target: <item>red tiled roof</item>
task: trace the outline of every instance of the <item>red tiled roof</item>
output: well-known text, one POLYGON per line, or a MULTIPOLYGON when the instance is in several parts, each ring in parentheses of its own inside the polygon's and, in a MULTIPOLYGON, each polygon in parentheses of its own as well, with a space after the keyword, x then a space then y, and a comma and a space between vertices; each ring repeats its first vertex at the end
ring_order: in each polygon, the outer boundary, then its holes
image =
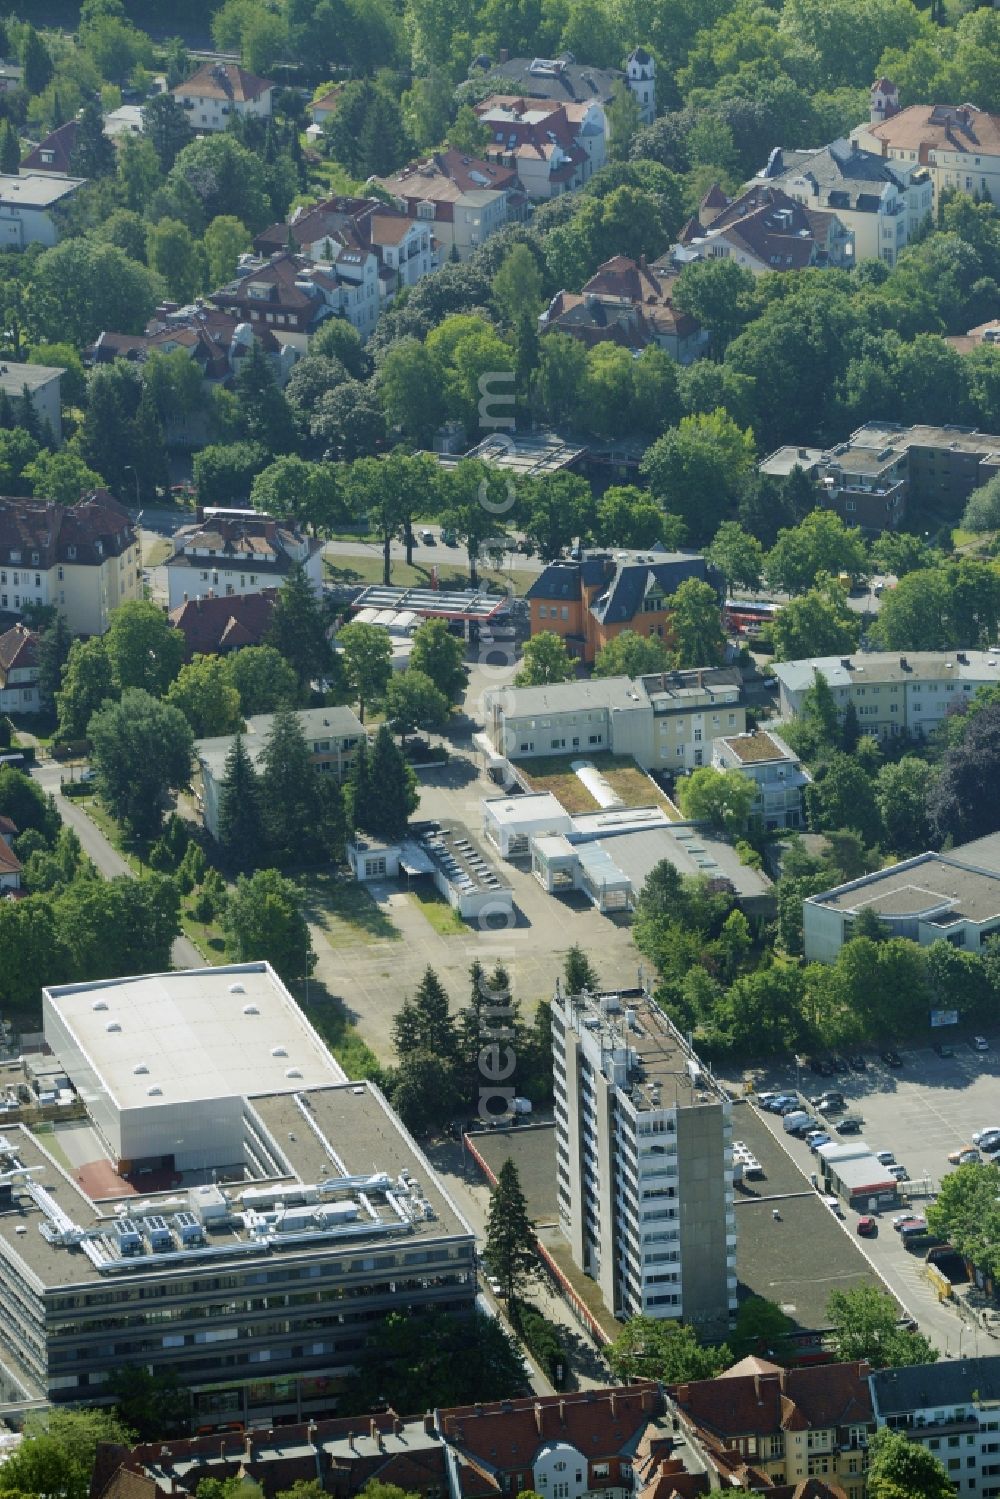
POLYGON ((26 171, 55 173, 64 175, 68 174, 70 158, 75 147, 78 128, 78 123, 75 119, 66 122, 54 130, 27 154, 20 164, 22 170, 26 171), (52 153, 52 159, 46 162, 43 153, 52 153))
POLYGON ((784 1430, 825 1429, 845 1424, 864 1424, 873 1421, 867 1363, 855 1362, 784 1370, 758 1359, 739 1364, 718 1378, 678 1385, 671 1392, 676 1402, 693 1423, 726 1440, 746 1434, 778 1434, 784 1430))
POLYGON ((269 626, 278 592, 272 588, 244 595, 220 596, 211 595, 188 600, 170 612, 169 623, 185 635, 187 654, 222 654, 244 646, 262 644, 269 626))
POLYGON ((645 1382, 631 1386, 555 1397, 509 1401, 457 1408, 438 1412, 442 1433, 471 1457, 493 1471, 525 1469, 542 1443, 556 1438, 571 1444, 593 1461, 602 1461, 622 1452, 638 1439, 647 1424, 663 1411, 662 1398, 655 1383, 645 1382))
POLYGON ((906 107, 887 120, 861 127, 865 133, 882 142, 885 148, 919 150, 921 162, 926 162, 928 151, 938 149, 994 156, 1000 155, 1000 114, 992 114, 969 105, 959 106, 918 104, 906 107))
POLYGON ((4 837, 0 835, 0 875, 19 875, 22 871, 22 865, 4 837))
POLYGON ((30 668, 38 665, 37 650, 40 636, 18 621, 13 627, 0 637, 0 673, 16 668, 30 668))
POLYGON ((235 102, 252 102, 274 86, 274 82, 259 77, 232 63, 216 63, 206 62, 189 78, 171 90, 174 95, 231 100, 235 102))

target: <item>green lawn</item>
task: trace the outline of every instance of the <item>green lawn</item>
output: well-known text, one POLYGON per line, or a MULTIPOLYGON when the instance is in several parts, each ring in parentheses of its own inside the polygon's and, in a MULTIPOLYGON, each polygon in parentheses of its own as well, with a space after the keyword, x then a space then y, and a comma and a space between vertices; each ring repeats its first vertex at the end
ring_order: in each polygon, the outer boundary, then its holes
POLYGON ((518 763, 518 770, 534 791, 547 791, 553 794, 571 815, 599 811, 600 805, 571 767, 572 762, 584 759, 602 773, 611 787, 628 807, 656 805, 662 807, 671 820, 679 820, 677 810, 666 795, 652 782, 631 757, 614 755, 608 752, 586 753, 581 751, 570 755, 545 756, 518 763))
MULTIPOLYGON (((382 582, 382 555, 340 557, 335 564, 328 556, 324 558, 327 577, 333 583, 354 584, 382 582)), ((510 574, 487 568, 479 568, 480 587, 491 584, 497 589, 507 590, 509 584, 517 594, 522 596, 538 574, 514 569, 510 574)), ((418 563, 411 566, 400 560, 392 560, 391 580, 392 586, 429 587, 431 582, 431 569, 418 563)), ((468 567, 445 559, 436 569, 440 586, 460 589, 469 587, 468 567)))
POLYGON ((439 935, 445 936, 466 934, 467 930, 466 925, 457 911, 436 890, 434 893, 411 890, 407 893, 410 901, 417 905, 430 924, 439 935))
POLYGON ((383 940, 399 940, 400 933, 362 884, 348 876, 324 873, 309 875, 305 885, 305 903, 307 916, 323 927, 331 946, 351 946, 383 940))
POLYGON ((62 1149, 58 1142, 58 1136, 53 1124, 49 1122, 44 1122, 31 1127, 31 1133, 38 1137, 43 1146, 66 1172, 72 1174, 74 1168, 68 1157, 62 1149))
POLYGON ((223 931, 215 922, 201 923, 191 913, 190 907, 183 902, 188 898, 183 898, 181 908, 181 927, 184 934, 189 938, 211 966, 220 966, 231 960, 223 931))

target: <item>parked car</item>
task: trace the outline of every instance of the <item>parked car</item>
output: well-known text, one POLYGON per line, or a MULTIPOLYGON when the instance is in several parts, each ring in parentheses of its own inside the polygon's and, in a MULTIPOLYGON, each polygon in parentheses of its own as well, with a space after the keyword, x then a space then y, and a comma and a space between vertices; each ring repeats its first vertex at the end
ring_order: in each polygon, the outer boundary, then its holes
POLYGON ((914 1217, 900 1225, 899 1230, 900 1237, 903 1241, 927 1234, 928 1230, 926 1219, 918 1216, 914 1217))
POLYGON ((803 1138, 810 1133, 814 1132, 818 1126, 817 1121, 808 1115, 805 1120, 798 1122, 789 1130, 786 1123, 786 1132, 798 1138, 803 1138))
POLYGON ((881 1051, 880 1056, 885 1065, 891 1068, 896 1069, 902 1067, 903 1063, 902 1059, 899 1053, 890 1047, 881 1051))
POLYGON ((790 1098, 785 1100, 774 1110, 781 1115, 786 1116, 790 1113, 800 1111, 802 1107, 798 1098, 790 1098))
POLYGON ((962 1165, 981 1162, 981 1156, 979 1150, 974 1146, 963 1146, 949 1153, 948 1158, 949 1163, 953 1165, 962 1165))
POLYGON ((860 1133, 862 1126, 862 1122, 858 1117, 849 1116, 838 1122, 836 1126, 837 1132, 841 1134, 856 1134, 860 1133))
POLYGON ((759 1106, 764 1109, 769 1109, 774 1101, 781 1096, 779 1093, 771 1091, 766 1091, 756 1094, 756 1100, 759 1106))
POLYGON ((972 1040, 973 1049, 979 1052, 985 1052, 989 1050, 989 1043, 985 1037, 981 1035, 975 1035, 972 1040))
POLYGON ((499 1299, 503 1297, 503 1289, 499 1281, 494 1276, 487 1276, 487 1285, 494 1296, 499 1299))
POLYGON ((888 1166, 895 1164, 895 1157, 893 1151, 883 1150, 876 1152, 876 1158, 881 1165, 888 1166))
POLYGON ((863 1054, 859 1052, 848 1054, 848 1061, 851 1068, 855 1071, 862 1072, 866 1071, 867 1063, 863 1054))
POLYGON ((785 1132, 790 1134, 797 1133, 800 1127, 813 1128, 817 1127, 816 1121, 805 1111, 797 1107, 785 1112, 783 1119, 783 1127, 785 1132))
POLYGON ((902 1182, 910 1180, 909 1174, 905 1166, 897 1163, 890 1163, 887 1167, 888 1174, 897 1182, 902 1182))
POLYGON ((939 1042, 933 1045, 933 1050, 940 1058, 946 1059, 954 1057, 954 1049, 950 1044, 939 1042))
POLYGON ((456 530, 450 527, 446 527, 441 529, 441 540, 443 544, 452 547, 457 545, 458 539, 456 530))
POLYGON ((867 1215, 859 1218, 857 1225, 857 1234, 862 1237, 877 1237, 878 1227, 877 1221, 873 1216, 867 1215))
POLYGON ((771 1095, 770 1101, 762 1106, 770 1112, 780 1113, 785 1107, 798 1106, 798 1100, 792 1095, 780 1093, 771 1095))
POLYGON ((821 1146, 831 1143, 831 1136, 823 1130, 819 1132, 814 1132, 807 1136, 807 1142, 811 1151, 818 1152, 821 1146))
POLYGON ((892 1220, 892 1227, 898 1232, 905 1224, 916 1221, 916 1215, 911 1211, 906 1211, 894 1216, 892 1220))
POLYGON ((984 1129, 973 1133, 971 1137, 973 1144, 981 1148, 990 1149, 991 1145, 986 1142, 1000 1141, 1000 1127, 985 1127, 984 1129))

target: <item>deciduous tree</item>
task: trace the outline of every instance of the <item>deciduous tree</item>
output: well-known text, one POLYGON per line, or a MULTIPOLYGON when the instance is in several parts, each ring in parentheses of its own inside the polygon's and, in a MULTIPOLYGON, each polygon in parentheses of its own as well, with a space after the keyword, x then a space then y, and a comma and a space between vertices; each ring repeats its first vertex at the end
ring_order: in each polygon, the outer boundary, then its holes
POLYGON ((160 828, 166 791, 184 786, 190 777, 193 737, 186 719, 178 709, 161 702, 139 687, 127 687, 117 703, 108 703, 94 714, 88 728, 98 789, 113 815, 140 836, 153 836, 160 828))
POLYGON ((721 661, 725 646, 718 599, 711 585, 690 577, 679 585, 670 601, 670 630, 672 638, 674 664, 681 669, 713 665, 721 661))
POLYGON ((515 686, 536 686, 575 679, 576 674, 576 663, 570 655, 561 636, 549 631, 543 631, 527 640, 523 649, 520 667, 515 676, 515 686))
POLYGON ((383 627, 354 620, 340 629, 337 639, 340 647, 348 687, 358 704, 359 716, 363 722, 366 708, 382 701, 392 672, 392 648, 388 633, 383 627))
POLYGON ((597 652, 594 665, 594 676, 603 677, 626 675, 632 677, 665 670, 670 664, 670 652, 661 640, 654 636, 641 636, 631 630, 624 630, 613 638, 597 652))
POLYGON ((227 902, 223 915, 223 925, 240 961, 267 960, 286 983, 295 984, 302 982, 313 970, 316 960, 308 925, 302 911, 301 893, 297 885, 274 869, 262 869, 249 876, 241 875, 227 902))
POLYGON ((679 781, 677 790, 682 810, 686 817, 699 821, 706 821, 727 832, 740 832, 746 827, 755 796, 755 783, 737 770, 720 770, 707 766, 697 768, 679 781))

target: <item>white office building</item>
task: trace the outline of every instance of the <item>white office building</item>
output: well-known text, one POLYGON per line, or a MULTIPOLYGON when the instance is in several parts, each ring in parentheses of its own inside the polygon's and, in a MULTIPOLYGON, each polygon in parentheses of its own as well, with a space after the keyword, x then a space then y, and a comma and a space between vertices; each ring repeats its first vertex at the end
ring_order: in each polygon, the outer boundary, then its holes
POLYGON ((969 651, 893 653, 877 652, 780 662, 772 668, 780 688, 780 710, 783 718, 800 715, 805 697, 820 675, 827 681, 841 717, 851 702, 855 706, 862 733, 885 739, 905 732, 922 737, 938 726, 948 715, 969 701, 981 686, 995 686, 1000 680, 1000 652, 969 651))
POLYGON ((576 1264, 597 1282, 607 1307, 622 1319, 637 1315, 680 1319, 703 1328, 722 1329, 736 1306, 737 1283, 731 1111, 730 1100, 667 1017, 642 989, 599 995, 555 995, 552 1013, 559 1220, 576 1264))

